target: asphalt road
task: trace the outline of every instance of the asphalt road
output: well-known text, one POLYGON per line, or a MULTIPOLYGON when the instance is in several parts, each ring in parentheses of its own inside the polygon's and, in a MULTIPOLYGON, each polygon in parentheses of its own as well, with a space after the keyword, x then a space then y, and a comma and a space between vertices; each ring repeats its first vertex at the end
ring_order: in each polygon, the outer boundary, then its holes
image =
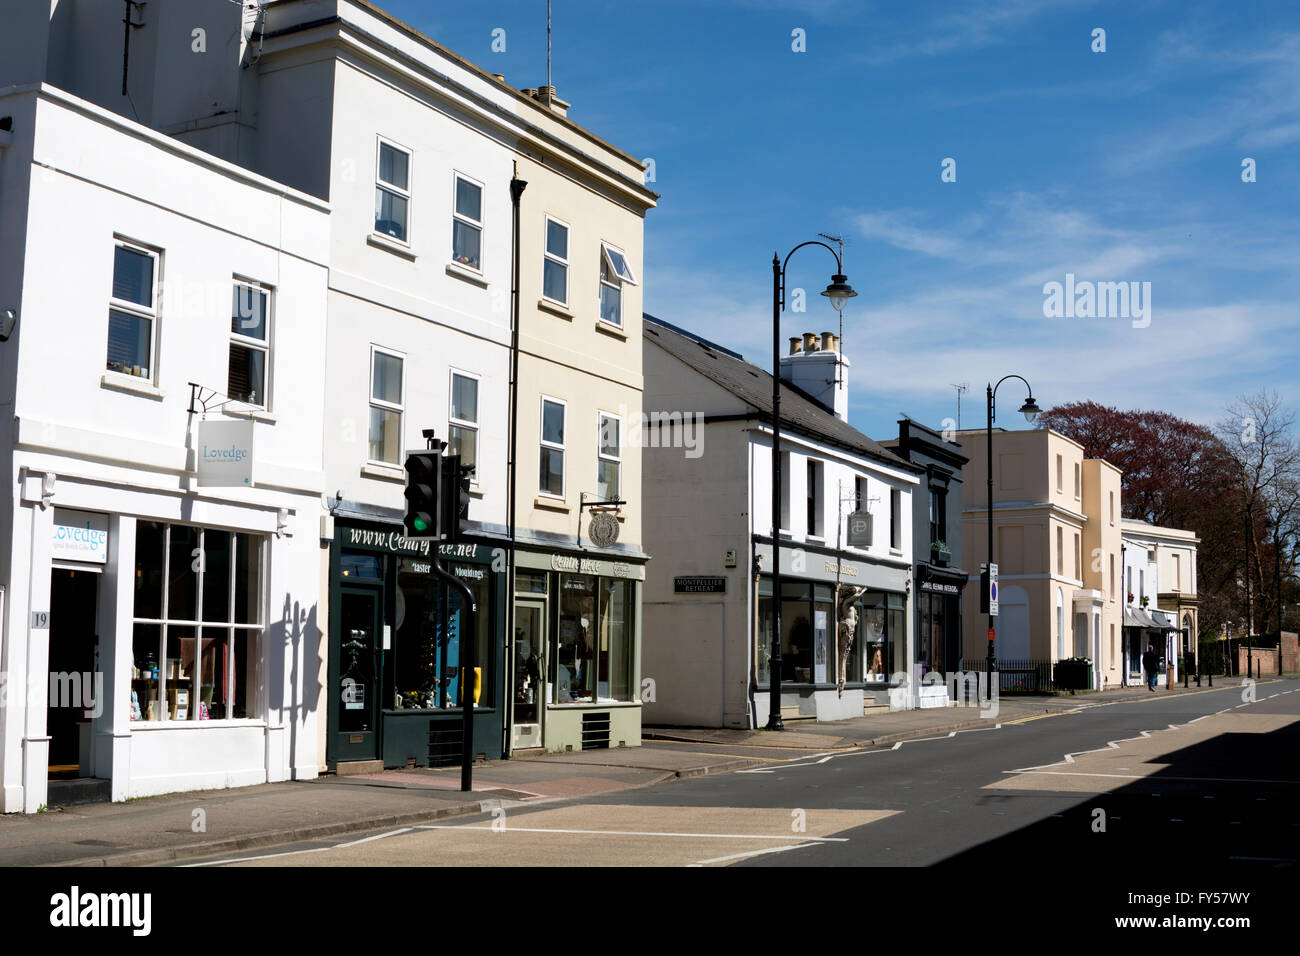
POLYGON ((1300 680, 1260 682, 1252 696, 1236 683, 1203 693, 1084 705, 1079 710, 875 749, 803 753, 746 770, 586 798, 504 804, 491 815, 323 842, 251 851, 196 865, 277 866, 581 865, 920 866, 953 863, 975 868, 985 859, 1067 860, 1070 866, 1102 866, 1122 873, 1150 861, 1255 869, 1295 866, 1300 827, 1289 811, 1300 789, 1300 680))

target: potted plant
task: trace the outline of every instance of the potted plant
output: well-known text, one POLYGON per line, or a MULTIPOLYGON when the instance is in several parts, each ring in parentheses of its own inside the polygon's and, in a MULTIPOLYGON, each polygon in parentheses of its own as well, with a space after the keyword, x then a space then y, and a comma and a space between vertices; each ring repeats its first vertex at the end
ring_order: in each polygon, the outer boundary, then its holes
POLYGON ((1132 603, 1134 599, 1135 595, 1130 591, 1127 596, 1127 602, 1132 603))
POLYGON ((932 560, 937 564, 946 566, 950 558, 950 552, 946 543, 942 540, 932 541, 931 548, 932 560))
POLYGON ((1140 603, 1143 608, 1147 607, 1149 603, 1149 598, 1147 595, 1143 595, 1140 600, 1140 603))

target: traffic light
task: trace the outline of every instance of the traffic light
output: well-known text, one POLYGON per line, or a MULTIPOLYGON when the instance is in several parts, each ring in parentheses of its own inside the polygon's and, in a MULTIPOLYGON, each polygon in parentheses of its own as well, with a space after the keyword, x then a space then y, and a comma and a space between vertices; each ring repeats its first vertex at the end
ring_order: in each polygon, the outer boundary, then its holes
POLYGON ((410 452, 405 463, 407 478, 405 491, 406 507, 403 523, 406 538, 434 538, 438 536, 437 516, 440 498, 440 453, 432 450, 410 452))
POLYGON ((442 477, 441 496, 443 521, 441 526, 442 540, 452 542, 461 540, 468 517, 470 499, 470 482, 475 469, 473 465, 460 465, 460 456, 443 456, 442 463, 442 477))

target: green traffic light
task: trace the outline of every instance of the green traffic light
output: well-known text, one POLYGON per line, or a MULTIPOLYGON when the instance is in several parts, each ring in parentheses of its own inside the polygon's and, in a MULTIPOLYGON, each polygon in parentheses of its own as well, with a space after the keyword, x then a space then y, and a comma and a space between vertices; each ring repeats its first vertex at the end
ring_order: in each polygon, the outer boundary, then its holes
POLYGON ((413 525, 416 530, 422 532, 429 530, 430 525, 427 521, 417 516, 413 521, 413 525))

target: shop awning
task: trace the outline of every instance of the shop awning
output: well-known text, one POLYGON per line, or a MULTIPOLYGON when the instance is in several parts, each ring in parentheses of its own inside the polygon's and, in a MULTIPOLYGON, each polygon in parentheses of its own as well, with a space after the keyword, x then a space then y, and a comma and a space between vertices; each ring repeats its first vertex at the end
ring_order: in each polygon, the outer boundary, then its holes
POLYGON ((1142 607, 1124 606, 1124 626, 1147 629, 1164 630, 1170 630, 1175 629, 1168 617, 1161 611, 1149 611, 1142 607))

